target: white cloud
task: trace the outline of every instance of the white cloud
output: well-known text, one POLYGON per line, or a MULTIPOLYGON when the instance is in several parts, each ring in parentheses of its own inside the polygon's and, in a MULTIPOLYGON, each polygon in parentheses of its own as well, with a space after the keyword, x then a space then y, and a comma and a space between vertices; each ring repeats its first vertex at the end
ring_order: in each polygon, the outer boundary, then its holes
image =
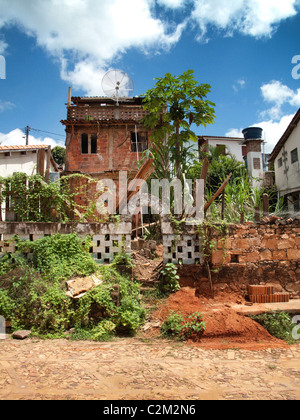
MULTIPOLYGON (((200 31, 199 37, 203 37, 209 24, 221 29, 228 35, 236 31, 252 36, 270 36, 280 21, 296 14, 296 5, 300 0, 230 0, 160 0, 29 0, 1 0, 0 21, 0 28, 6 26, 16 26, 27 35, 35 38, 38 45, 52 55, 61 64, 61 78, 90 94, 102 94, 98 81, 107 69, 115 66, 117 61, 129 48, 137 48, 144 52, 167 50, 178 42, 184 30, 194 22, 200 31), (187 5, 179 23, 172 20, 172 16, 168 11, 177 9, 187 5), (157 17, 156 3, 165 7, 162 13, 157 17)), ((8 47, 2 39, 0 45, 0 54, 8 47)))
POLYGON ((178 42, 185 24, 173 25, 152 16, 153 0, 42 0, 31 0, 29 5, 23 0, 1 0, 0 26, 17 24, 21 30, 36 38, 38 45, 44 48, 61 63, 61 74, 63 79, 75 83, 76 87, 81 88, 88 92, 103 93, 99 89, 99 76, 128 49, 134 47, 144 51, 153 49, 167 49, 178 42))
MULTIPOLYGON (((266 142, 265 147, 265 153, 271 153, 275 146, 282 136, 286 130, 293 118, 294 114, 290 115, 285 115, 278 121, 271 120, 261 121, 251 125, 252 126, 259 127, 263 129, 263 137, 266 142)), ((229 130, 225 135, 229 137, 243 137, 242 130, 243 132, 243 128, 239 129, 235 128, 229 130)))
POLYGON ((198 25, 201 31, 200 39, 205 37, 208 25, 212 25, 226 32, 227 35, 231 35, 234 31, 238 31, 244 34, 256 37, 271 36, 280 21, 288 18, 294 16, 297 12, 296 6, 299 4, 298 0, 285 0, 284 2, 279 0, 212 0, 194 0, 195 4, 195 8, 193 12, 193 18, 198 25))
POLYGON ((233 86, 234 91, 237 92, 242 89, 246 86, 246 81, 244 79, 241 79, 237 80, 235 84, 233 86))
POLYGON ((15 103, 14 105, 13 103, 8 101, 4 101, 0 100, 0 113, 4 112, 4 111, 13 109, 15 107, 15 103))
MULTIPOLYGON (((282 136, 292 120, 296 111, 288 115, 287 112, 283 113, 282 109, 284 105, 288 105, 291 107, 300 107, 300 89, 294 91, 287 86, 276 80, 274 80, 261 86, 261 93, 263 98, 266 103, 271 104, 271 107, 261 112, 260 115, 261 120, 251 125, 252 126, 257 126, 263 128, 264 132, 264 138, 266 141, 266 153, 270 153, 282 136)), ((226 134, 226 136, 234 137, 238 137, 242 136, 242 129, 232 128, 226 134)))
POLYGON ((279 81, 274 80, 267 84, 265 84, 261 87, 261 91, 264 101, 273 104, 271 108, 261 112, 261 117, 268 117, 274 120, 279 120, 282 116, 282 106, 286 104, 293 106, 300 107, 300 89, 294 91, 287 86, 283 84, 279 81))
POLYGON ((8 44, 2 40, 0 38, 0 54, 3 54, 8 46, 8 44))
MULTIPOLYGON (((23 131, 19 129, 16 129, 6 134, 2 133, 0 133, 0 142, 1 146, 22 146, 26 144, 26 142, 25 135, 23 131)), ((49 145, 53 148, 58 145, 63 146, 64 146, 64 142, 57 142, 52 138, 48 137, 42 138, 35 138, 34 136, 30 135, 29 136, 29 145, 49 145)))

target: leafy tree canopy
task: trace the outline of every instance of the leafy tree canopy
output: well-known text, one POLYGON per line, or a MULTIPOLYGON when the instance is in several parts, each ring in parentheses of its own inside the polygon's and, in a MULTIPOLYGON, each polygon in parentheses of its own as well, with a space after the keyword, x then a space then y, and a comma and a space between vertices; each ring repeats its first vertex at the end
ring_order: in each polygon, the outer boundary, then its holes
POLYGON ((215 118, 214 108, 215 104, 208 100, 206 98, 212 86, 206 84, 200 84, 194 79, 194 70, 189 70, 178 76, 172 76, 169 72, 163 77, 155 79, 157 81, 154 87, 146 92, 144 96, 144 108, 148 113, 143 122, 152 133, 154 157, 158 166, 161 162, 161 156, 156 156, 154 152, 158 149, 162 152, 170 163, 164 166, 166 170, 171 176, 172 166, 175 161, 175 174, 179 179, 182 173, 186 172, 191 141, 198 142, 198 138, 192 128, 193 124, 198 127, 201 125, 206 126, 213 123, 215 118))
POLYGON ((59 146, 55 146, 52 151, 52 155, 55 161, 58 165, 63 165, 65 162, 65 152, 66 152, 65 148, 59 146))

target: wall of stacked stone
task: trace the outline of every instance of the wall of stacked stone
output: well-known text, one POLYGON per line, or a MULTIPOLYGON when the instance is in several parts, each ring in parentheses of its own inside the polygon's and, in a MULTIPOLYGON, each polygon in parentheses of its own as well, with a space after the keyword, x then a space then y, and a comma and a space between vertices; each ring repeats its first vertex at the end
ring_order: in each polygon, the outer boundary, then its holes
POLYGON ((111 263, 115 255, 120 253, 123 248, 127 253, 131 253, 131 234, 132 228, 131 219, 124 216, 119 223, 68 223, 64 224, 60 223, 32 223, 10 222, 0 222, 0 259, 5 252, 14 253, 16 249, 15 244, 12 239, 16 234, 22 240, 26 240, 33 241, 41 238, 45 236, 51 236, 57 234, 66 234, 77 233, 80 237, 84 238, 88 236, 92 236, 92 243, 90 252, 96 262, 100 264, 111 263))
POLYGON ((300 298, 300 218, 288 221, 277 219, 275 223, 248 224, 240 226, 231 226, 229 230, 229 237, 224 241, 218 240, 217 246, 212 255, 212 263, 214 268, 221 268, 215 272, 215 281, 219 282, 226 278, 241 282, 245 285, 250 284, 271 283, 280 289, 289 292, 292 298, 300 298))
MULTIPOLYGON (((287 220, 276 218, 268 218, 260 223, 247 223, 240 225, 228 225, 228 232, 225 236, 220 234, 220 229, 211 228, 209 240, 213 246, 210 261, 211 272, 213 283, 221 287, 235 291, 240 290, 246 293, 248 284, 272 283, 280 291, 288 291, 292 298, 300 298, 300 218, 287 220)), ((198 265, 183 265, 180 269, 181 281, 182 285, 197 287, 208 279, 207 267, 203 264, 198 265)), ((196 230, 192 231, 188 228, 190 232, 189 238, 184 230, 177 238, 180 244, 184 237, 198 251, 199 237, 196 230)), ((168 246, 169 231, 166 232, 164 241, 165 245, 164 252, 166 262, 170 256, 168 246)), ((187 247, 184 252, 188 252, 187 247)), ((183 259, 183 264, 187 260, 183 259)))

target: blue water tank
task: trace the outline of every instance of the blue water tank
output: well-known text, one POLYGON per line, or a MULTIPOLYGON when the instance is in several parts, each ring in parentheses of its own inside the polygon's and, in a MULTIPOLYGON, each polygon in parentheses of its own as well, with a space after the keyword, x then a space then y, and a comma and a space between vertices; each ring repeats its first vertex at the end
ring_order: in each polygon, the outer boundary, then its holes
POLYGON ((262 140, 263 129, 258 127, 250 127, 245 129, 244 129, 242 133, 243 133, 245 141, 246 140, 262 140))

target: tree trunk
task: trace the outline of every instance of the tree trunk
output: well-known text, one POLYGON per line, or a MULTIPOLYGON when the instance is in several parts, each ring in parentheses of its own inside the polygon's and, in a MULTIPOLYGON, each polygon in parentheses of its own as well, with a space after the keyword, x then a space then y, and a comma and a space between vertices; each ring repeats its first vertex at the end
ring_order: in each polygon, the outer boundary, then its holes
POLYGON ((176 152, 177 156, 176 163, 176 176, 179 180, 181 178, 181 174, 180 159, 180 150, 179 133, 179 121, 176 121, 176 152))

